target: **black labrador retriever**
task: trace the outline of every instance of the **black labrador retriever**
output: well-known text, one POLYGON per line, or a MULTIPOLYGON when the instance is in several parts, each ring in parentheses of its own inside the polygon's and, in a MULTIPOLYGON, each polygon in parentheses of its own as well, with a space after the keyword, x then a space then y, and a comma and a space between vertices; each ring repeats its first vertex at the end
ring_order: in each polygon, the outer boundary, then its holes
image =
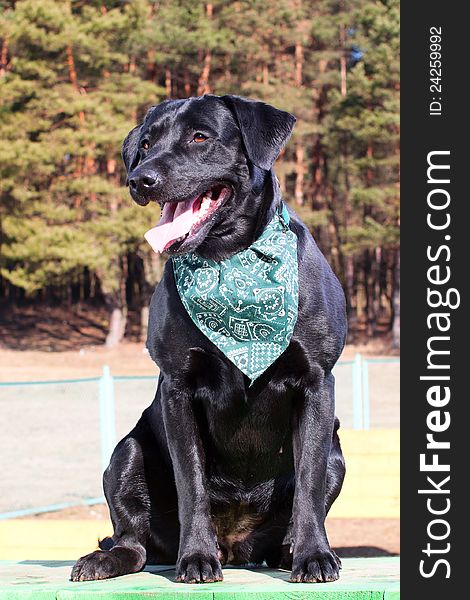
MULTIPOLYGON (((306 227, 291 210, 289 227, 298 237, 299 304, 297 321, 289 346, 253 384, 193 323, 180 301, 170 260, 152 297, 147 348, 160 369, 157 394, 132 431, 118 444, 103 478, 115 535, 100 542, 100 549, 79 559, 72 570, 72 581, 102 579, 137 572, 147 564, 176 564, 177 581, 189 583, 221 581, 223 564, 260 564, 291 569, 291 582, 327 582, 339 578, 340 561, 330 547, 325 529, 325 516, 341 489, 346 470, 336 429, 333 368, 343 348, 346 333, 345 300, 341 286, 306 227)), ((181 100, 168 100, 150 109, 143 122, 129 133, 122 148, 132 198, 142 206, 155 199, 162 207, 167 229, 163 250, 173 256, 194 251, 200 256, 220 261, 250 246, 260 235, 282 200, 272 166, 293 128, 296 118, 267 104, 238 97, 208 95, 181 100), (180 204, 197 197, 196 208, 204 205, 203 217, 182 237, 172 223, 180 204)))

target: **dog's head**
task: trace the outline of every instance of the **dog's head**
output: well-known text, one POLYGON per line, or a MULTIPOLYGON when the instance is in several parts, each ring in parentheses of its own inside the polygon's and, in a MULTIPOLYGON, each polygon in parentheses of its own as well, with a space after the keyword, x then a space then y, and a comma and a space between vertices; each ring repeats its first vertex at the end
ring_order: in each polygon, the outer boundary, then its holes
POLYGON ((125 139, 122 152, 128 175, 127 180, 132 198, 143 207, 151 201, 157 201, 163 209, 159 225, 148 233, 147 238, 157 252, 184 253, 197 249, 204 255, 210 255, 209 246, 220 245, 220 239, 241 238, 254 229, 261 206, 260 195, 268 172, 291 134, 295 121, 292 115, 267 104, 229 95, 221 96, 207 95, 188 99, 165 101, 149 110, 143 123, 132 130, 125 139))

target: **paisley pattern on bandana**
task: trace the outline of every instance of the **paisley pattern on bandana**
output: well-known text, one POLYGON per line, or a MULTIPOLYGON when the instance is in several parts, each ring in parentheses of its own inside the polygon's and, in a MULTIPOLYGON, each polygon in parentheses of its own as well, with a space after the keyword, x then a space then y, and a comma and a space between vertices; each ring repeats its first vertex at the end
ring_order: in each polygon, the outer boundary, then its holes
POLYGON ((297 318, 298 310, 298 285, 297 236, 288 228, 289 216, 286 208, 282 203, 282 212, 277 212, 260 237, 248 248, 221 262, 203 258, 194 253, 172 257, 176 285, 184 307, 195 324, 237 367, 253 381, 258 377, 279 357, 289 344, 297 318))

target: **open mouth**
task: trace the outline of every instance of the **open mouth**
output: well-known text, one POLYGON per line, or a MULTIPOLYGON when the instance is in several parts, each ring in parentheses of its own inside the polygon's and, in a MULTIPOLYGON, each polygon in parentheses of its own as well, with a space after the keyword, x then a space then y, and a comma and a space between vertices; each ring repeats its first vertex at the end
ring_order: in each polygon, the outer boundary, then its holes
POLYGON ((188 200, 177 202, 164 202, 160 220, 157 226, 146 232, 144 237, 155 252, 162 253, 175 244, 185 241, 196 234, 204 224, 208 222, 212 216, 230 194, 230 189, 222 185, 216 185, 199 195, 188 200))

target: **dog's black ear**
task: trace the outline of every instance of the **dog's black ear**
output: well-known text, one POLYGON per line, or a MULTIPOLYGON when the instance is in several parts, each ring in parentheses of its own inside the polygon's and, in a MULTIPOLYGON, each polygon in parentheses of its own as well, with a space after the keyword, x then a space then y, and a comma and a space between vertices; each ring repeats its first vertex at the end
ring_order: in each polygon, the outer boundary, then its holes
POLYGON ((220 97, 235 116, 239 126, 248 157, 255 165, 265 170, 270 170, 279 154, 291 135, 296 120, 293 115, 260 101, 256 101, 232 95, 227 95, 220 97))
POLYGON ((126 137, 123 143, 122 148, 122 156, 127 172, 132 171, 137 165, 140 159, 138 143, 139 142, 141 126, 143 124, 139 124, 139 125, 133 128, 126 137))

